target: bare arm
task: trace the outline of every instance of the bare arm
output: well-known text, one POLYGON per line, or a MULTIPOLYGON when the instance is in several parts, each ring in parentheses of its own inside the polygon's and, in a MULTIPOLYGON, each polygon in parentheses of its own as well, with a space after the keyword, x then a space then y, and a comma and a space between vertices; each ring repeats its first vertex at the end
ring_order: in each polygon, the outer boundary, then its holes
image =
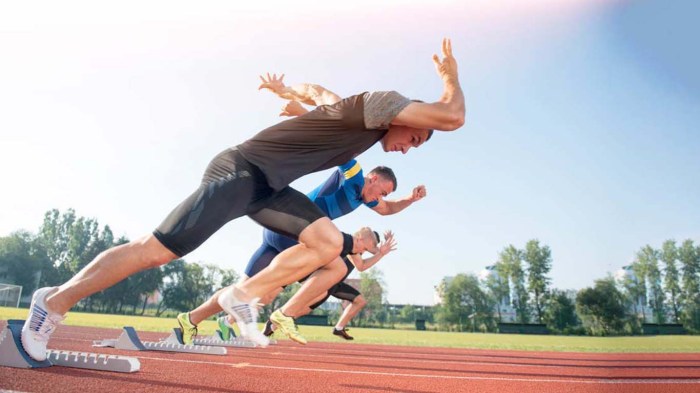
POLYGON ((390 215, 398 213, 427 195, 426 186, 420 185, 413 189, 412 194, 401 199, 395 200, 387 200, 379 199, 378 204, 374 207, 372 209, 381 215, 390 215))
POLYGON ((319 85, 306 83, 293 86, 287 86, 283 83, 284 73, 278 79, 275 73, 271 77, 268 72, 267 78, 261 75, 260 77, 263 83, 259 87, 259 89, 267 89, 277 95, 281 98, 306 104, 315 106, 322 105, 330 105, 336 103, 341 100, 341 97, 327 89, 319 85))
POLYGON ((379 250, 376 254, 369 258, 363 259, 360 255, 354 254, 347 255, 348 257, 353 264, 358 270, 358 271, 362 272, 370 268, 380 261, 383 257, 392 251, 396 250, 396 243, 393 237, 393 233, 390 231, 385 231, 385 238, 384 242, 380 245, 379 250))
POLYGON ((442 62, 437 55, 432 55, 436 70, 443 82, 443 93, 439 101, 432 103, 412 103, 407 106, 392 120, 391 124, 423 129, 432 129, 446 131, 452 131, 461 127, 465 121, 465 105, 464 96, 459 83, 457 65, 456 61, 452 54, 451 40, 444 39, 442 45, 442 62))

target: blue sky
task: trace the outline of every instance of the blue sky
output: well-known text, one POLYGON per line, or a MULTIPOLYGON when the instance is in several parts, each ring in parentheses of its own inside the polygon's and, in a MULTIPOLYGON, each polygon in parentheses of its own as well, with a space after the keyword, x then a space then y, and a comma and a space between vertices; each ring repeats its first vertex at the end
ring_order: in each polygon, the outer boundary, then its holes
MULTIPOLYGON (((1 5, 0 19, 0 147, 0 237, 22 228, 36 231, 46 210, 75 208, 77 213, 110 225, 116 234, 134 238, 151 231, 196 185, 209 160, 221 150, 237 144, 276 121, 281 101, 265 92, 257 92, 258 74, 269 71, 287 74, 286 82, 317 82, 343 96, 369 90, 396 90, 407 96, 430 101, 440 98, 441 84, 430 61, 444 36, 451 37, 467 102, 467 125, 453 133, 438 133, 430 142, 406 155, 384 153, 377 145, 359 157, 365 169, 384 164, 393 168, 400 179, 395 197, 406 196, 415 185, 426 184, 429 196, 397 216, 381 217, 364 208, 335 222, 347 233, 367 224, 378 230, 394 229, 400 247, 377 266, 384 272, 391 303, 432 304, 434 286, 446 275, 478 271, 497 259, 498 252, 510 243, 520 248, 533 237, 552 247, 554 287, 581 288, 628 263, 645 243, 657 247, 667 238, 700 240, 700 154, 700 55, 692 38, 700 35, 692 17, 699 9, 693 2, 629 1, 411 1, 362 1, 345 4, 318 1, 240 5, 222 1, 191 5, 186 2, 124 2, 109 6, 87 2, 1 5)), ((246 218, 232 222, 186 259, 232 267, 241 272, 260 239, 260 228, 246 218)), ((293 186, 309 192, 329 174, 320 172, 300 179, 293 186)))

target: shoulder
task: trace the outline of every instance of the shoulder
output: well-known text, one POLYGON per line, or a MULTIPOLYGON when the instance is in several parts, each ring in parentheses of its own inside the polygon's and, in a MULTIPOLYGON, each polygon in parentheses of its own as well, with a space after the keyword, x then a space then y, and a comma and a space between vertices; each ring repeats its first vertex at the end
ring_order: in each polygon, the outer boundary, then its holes
POLYGON ((386 129, 394 118, 402 110, 412 102, 409 99, 395 91, 377 91, 373 92, 365 93, 364 98, 364 117, 366 129, 386 129))

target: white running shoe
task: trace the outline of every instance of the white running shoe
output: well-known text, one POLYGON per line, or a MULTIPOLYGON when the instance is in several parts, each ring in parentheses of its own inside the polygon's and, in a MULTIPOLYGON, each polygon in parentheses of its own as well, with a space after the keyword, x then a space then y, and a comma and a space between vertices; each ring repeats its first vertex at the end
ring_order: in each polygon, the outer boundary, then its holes
POLYGON ((56 325, 62 321, 64 317, 56 313, 50 312, 45 305, 45 300, 48 295, 56 290, 58 287, 44 287, 35 291, 33 295, 28 317, 21 331, 21 342, 24 349, 32 358, 38 361, 44 361, 47 356, 47 344, 50 336, 56 328, 56 325))
POLYGON ((256 306, 259 298, 256 298, 247 303, 239 300, 234 294, 234 288, 230 288, 222 293, 219 297, 218 302, 221 307, 229 314, 233 316, 239 327, 241 336, 250 340, 260 346, 265 347, 269 345, 269 339, 260 332, 257 327, 257 322, 258 314, 256 306))

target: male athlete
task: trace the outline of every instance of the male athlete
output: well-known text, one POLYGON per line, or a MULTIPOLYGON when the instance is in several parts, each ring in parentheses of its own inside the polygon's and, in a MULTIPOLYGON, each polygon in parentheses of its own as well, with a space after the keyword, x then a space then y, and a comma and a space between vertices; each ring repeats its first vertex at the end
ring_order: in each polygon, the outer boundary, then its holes
MULTIPOLYGON (((380 214, 396 214, 427 195, 424 186, 416 186, 410 196, 397 200, 386 200, 382 199, 396 189, 396 177, 391 169, 381 166, 374 169, 365 177, 361 168, 354 159, 338 168, 325 182, 307 195, 331 220, 337 218, 353 211, 363 203, 380 214)), ((254 276, 270 264, 275 257, 285 250, 297 244, 296 240, 266 229, 263 232, 263 243, 251 258, 246 268, 244 280, 254 276)), ((197 325, 203 320, 223 310, 217 302, 224 288, 193 311, 178 315, 177 319, 182 331, 184 343, 190 343, 197 333, 197 325)), ((349 272, 346 264, 340 257, 319 269, 301 287, 310 287, 316 292, 321 293, 326 291, 343 279, 349 272)), ((307 342, 298 332, 292 320, 283 316, 282 311, 276 310, 271 319, 281 325, 284 324, 289 327, 283 331, 296 341, 303 343, 307 342)), ((378 250, 368 249, 375 255, 367 259, 356 256, 357 263, 369 267, 378 262, 388 251, 385 247, 378 250)), ((264 296, 260 303, 267 304, 283 289, 279 287, 264 296)), ((230 330, 220 323, 220 328, 225 338, 229 336, 230 330)))
MULTIPOLYGON (((334 335, 339 336, 347 340, 355 339, 347 333, 345 328, 352 318, 358 314, 367 302, 360 292, 345 281, 355 268, 361 272, 365 271, 377 263, 381 258, 372 258, 364 259, 356 254, 350 254, 342 258, 345 265, 344 276, 326 292, 322 294, 311 302, 307 307, 297 318, 306 315, 324 303, 331 296, 350 303, 345 308, 332 332, 334 335)), ((386 231, 384 235, 385 239, 376 251, 368 250, 376 255, 383 256, 395 250, 396 245, 392 231, 386 231)), ((273 334, 279 324, 274 324, 269 318, 264 327, 263 334, 269 337, 273 334)), ((375 233, 378 242, 380 237, 375 233)), ((304 341, 294 340, 298 342, 305 343, 304 341)))
MULTIPOLYGON (((389 168, 381 166, 375 168, 365 176, 359 163, 354 159, 340 166, 325 182, 306 195, 332 220, 350 213, 363 204, 382 215, 396 214, 426 195, 425 187, 421 185, 414 188, 412 194, 399 200, 387 201, 383 199, 397 189, 397 180, 393 171, 389 168)), ((333 105, 342 99, 338 95, 318 86, 305 84, 295 87, 288 87, 283 84, 283 75, 279 78, 268 74, 267 79, 261 76, 262 82, 260 89, 266 88, 283 98, 289 99, 296 103, 300 102, 315 103, 319 105, 333 105)), ((244 280, 254 276, 269 265, 276 256, 285 250, 297 244, 296 240, 266 229, 263 232, 263 243, 250 259, 246 268, 244 280)), ((190 344, 198 332, 197 326, 200 322, 223 310, 218 302, 224 289, 218 291, 192 312, 179 314, 177 319, 182 331, 183 343, 190 344)), ((340 257, 320 268, 302 285, 302 291, 323 294, 349 274, 346 264, 340 257)), ((306 343, 305 339, 298 332, 291 316, 295 318, 302 314, 285 315, 283 310, 276 310, 269 319, 282 327, 284 332, 297 342, 306 343)), ((282 291, 283 287, 277 287, 260 299, 260 304, 268 304, 282 291)), ((309 112, 299 105, 298 109, 287 106, 288 110, 282 115, 297 116, 309 112)), ((227 323, 219 323, 224 339, 230 338, 231 330, 227 328, 232 321, 227 323)), ((384 256, 380 254, 370 258, 372 265, 384 256)), ((292 307, 299 301, 293 297, 286 308, 292 307)), ((303 312, 308 304, 301 304, 298 312, 303 312)))
MULTIPOLYGON (((45 360, 48 340, 65 313, 80 300, 117 283, 127 277, 145 269, 157 267, 184 256, 197 248, 226 223, 245 214, 266 228, 298 240, 299 244, 280 253, 269 266, 254 277, 224 292, 218 300, 223 309, 236 318, 242 334, 263 347, 270 342, 257 328, 257 299, 274 289, 296 281, 347 253, 352 243, 351 236, 342 234, 314 203, 303 194, 288 186, 291 182, 307 174, 338 166, 354 158, 381 140, 383 150, 407 152, 410 148, 422 145, 431 135, 431 130, 453 131, 464 125, 465 105, 450 40, 444 39, 442 45, 442 59, 433 54, 436 70, 443 83, 443 94, 435 103, 413 102, 395 92, 363 93, 346 98, 333 105, 319 107, 304 115, 281 122, 260 132, 240 145, 223 151, 211 161, 198 188, 169 214, 153 232, 140 238, 104 251, 72 278, 61 286, 40 288, 34 293, 28 317, 22 329, 21 342, 28 355, 37 360, 45 360)), ((301 294, 301 303, 307 304, 313 297, 306 299, 309 294, 301 294)))

